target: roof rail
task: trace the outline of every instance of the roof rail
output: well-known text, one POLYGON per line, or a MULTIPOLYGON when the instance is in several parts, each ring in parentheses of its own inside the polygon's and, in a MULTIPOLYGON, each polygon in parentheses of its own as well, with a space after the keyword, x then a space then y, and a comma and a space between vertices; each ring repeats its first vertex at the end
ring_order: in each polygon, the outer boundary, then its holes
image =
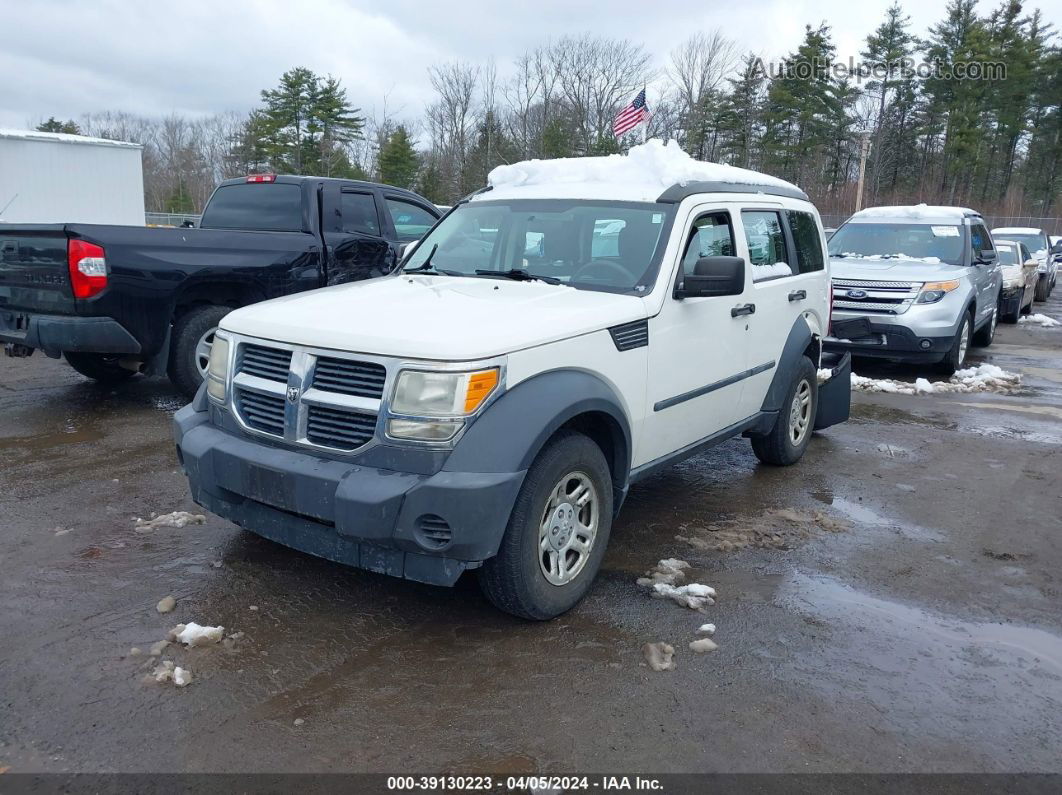
POLYGON ((797 187, 792 187, 746 183, 733 183, 718 181, 692 181, 673 185, 662 193, 656 201, 663 203, 678 203, 690 196, 701 193, 727 193, 762 194, 810 201, 808 195, 797 187))

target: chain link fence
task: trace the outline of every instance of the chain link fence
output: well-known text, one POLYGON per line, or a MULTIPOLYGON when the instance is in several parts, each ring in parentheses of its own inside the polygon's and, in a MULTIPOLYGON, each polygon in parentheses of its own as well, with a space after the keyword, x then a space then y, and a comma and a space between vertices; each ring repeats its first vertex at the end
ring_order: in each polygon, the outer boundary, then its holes
POLYGON ((201 216, 197 214, 154 213, 149 212, 145 214, 145 224, 149 226, 160 226, 179 227, 187 221, 192 221, 197 227, 201 216))

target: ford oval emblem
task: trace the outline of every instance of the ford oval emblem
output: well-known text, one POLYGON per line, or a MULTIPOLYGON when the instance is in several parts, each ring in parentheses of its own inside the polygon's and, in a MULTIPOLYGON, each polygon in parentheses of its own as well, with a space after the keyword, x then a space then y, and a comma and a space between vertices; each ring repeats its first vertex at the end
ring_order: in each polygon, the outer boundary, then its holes
POLYGON ((859 300, 867 297, 866 291, 862 290, 848 290, 846 293, 846 297, 859 300))
POLYGON ((290 403, 294 404, 298 401, 301 391, 299 387, 294 386, 290 386, 287 390, 287 399, 290 403))

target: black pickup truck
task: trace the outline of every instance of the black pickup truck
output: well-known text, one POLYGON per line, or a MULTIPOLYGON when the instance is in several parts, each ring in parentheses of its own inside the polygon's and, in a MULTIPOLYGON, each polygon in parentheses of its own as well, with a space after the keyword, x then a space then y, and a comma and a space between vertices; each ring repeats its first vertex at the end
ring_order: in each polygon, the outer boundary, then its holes
POLYGON ((442 214, 434 204, 409 191, 373 183, 312 177, 257 175, 221 182, 206 205, 198 228, 173 229, 87 224, 0 225, 0 339, 8 356, 29 356, 36 348, 53 358, 64 356, 75 370, 98 381, 117 382, 139 373, 166 374, 183 393, 193 396, 205 372, 215 328, 225 314, 235 308, 278 296, 387 274, 396 266, 401 245, 420 238, 442 214))

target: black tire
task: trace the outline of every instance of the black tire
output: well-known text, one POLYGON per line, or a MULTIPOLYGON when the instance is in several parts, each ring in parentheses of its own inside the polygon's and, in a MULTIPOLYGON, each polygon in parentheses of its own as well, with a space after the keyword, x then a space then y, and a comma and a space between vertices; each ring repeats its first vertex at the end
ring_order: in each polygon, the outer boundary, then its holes
POLYGON ((1050 281, 1046 278, 1038 278, 1034 295, 1034 301, 1043 302, 1047 300, 1050 294, 1050 281))
POLYGON ((1001 298, 998 298, 991 318, 984 326, 973 335, 973 344, 980 347, 987 347, 993 343, 997 323, 1000 316, 1000 310, 1001 298))
POLYGON ((950 377, 965 364, 965 354, 970 346, 972 333, 973 319, 972 311, 967 311, 953 341, 952 345, 942 361, 938 364, 936 369, 942 374, 950 377), (965 333, 965 348, 962 340, 965 333))
POLYGON ((813 432, 818 402, 817 369, 808 356, 802 356, 773 428, 765 435, 752 437, 751 442, 754 453, 761 462, 778 466, 787 466, 797 462, 804 454, 813 432), (796 406, 798 395, 802 406, 796 406))
POLYGON ((167 370, 170 380, 178 390, 191 400, 204 380, 199 364, 200 355, 197 351, 197 347, 202 339, 218 326, 223 317, 233 308, 225 306, 208 305, 191 309, 179 318, 174 326, 169 361, 167 370))
POLYGON ((1020 317, 1023 312, 1022 307, 1023 295, 1022 295, 1015 306, 1013 312, 1006 314, 1000 314, 1000 321, 1009 324, 1014 324, 1018 323, 1020 317))
MULTIPOLYGON (((530 620, 548 620, 564 613, 576 605, 587 593, 600 567, 609 538, 613 511, 612 483, 608 464, 599 446, 584 434, 564 430, 551 440, 539 454, 529 469, 517 498, 497 555, 486 561, 479 574, 480 587, 489 601, 502 611, 530 620), (551 497, 569 475, 582 475, 592 484, 597 502, 593 518, 596 531, 584 559, 567 583, 555 584, 548 581, 542 560, 554 553, 548 548, 543 552, 541 534, 550 510, 551 497)), ((559 530, 558 544, 564 540, 565 526, 550 525, 546 531, 546 541, 559 530)), ((576 521, 582 516, 581 510, 571 515, 576 521)), ((566 561, 573 550, 566 550, 562 554, 566 561)), ((561 502, 554 510, 560 512, 566 503, 561 502)))
POLYGON ((1031 302, 1026 306, 1021 309, 1019 314, 1025 316, 1032 314, 1033 306, 1033 301, 1029 301, 1031 302))
POLYGON ((79 373, 102 384, 117 384, 128 380, 135 375, 136 371, 124 367, 119 364, 120 356, 109 354, 68 352, 63 355, 71 367, 79 373))

